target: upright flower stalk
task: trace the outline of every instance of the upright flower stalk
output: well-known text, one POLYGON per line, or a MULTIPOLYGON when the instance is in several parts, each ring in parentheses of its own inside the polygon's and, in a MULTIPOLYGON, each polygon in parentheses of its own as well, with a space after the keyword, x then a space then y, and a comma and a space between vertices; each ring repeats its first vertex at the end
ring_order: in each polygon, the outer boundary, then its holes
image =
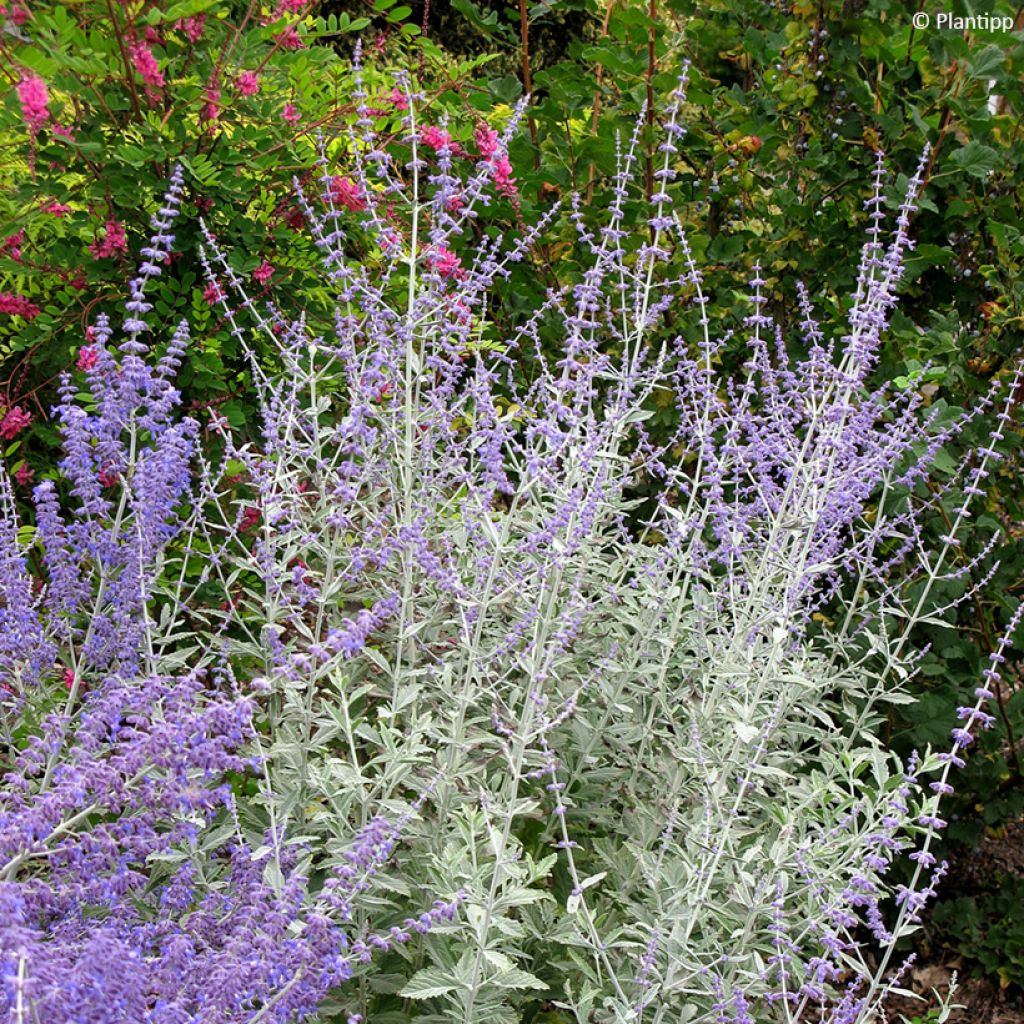
MULTIPOLYGON (((239 437, 215 408, 205 426, 179 415, 173 379, 189 337, 182 323, 158 355, 147 345, 148 286, 169 250, 183 180, 176 172, 128 299, 120 343, 104 318, 79 362, 90 402, 68 380, 58 411, 66 452, 58 475, 35 487, 35 537, 46 570, 41 593, 34 588, 7 478, 0 477, 0 675, 6 708, 37 726, 7 733, 12 766, 0 804, 0 1010, 80 1021, 233 1022, 442 1018, 472 1024, 517 1018, 545 999, 583 1021, 870 1024, 901 971, 894 954, 942 877, 932 849, 941 800, 985 712, 1019 612, 954 730, 952 750, 897 762, 871 732, 919 662, 914 627, 947 612, 931 598, 972 497, 982 495, 995 440, 934 493, 923 486, 942 447, 995 402, 942 421, 920 392, 871 383, 903 268, 924 163, 886 236, 880 156, 870 183, 868 238, 845 324, 822 326, 803 288, 791 323, 768 314, 780 283, 755 264, 747 317, 718 332, 707 316, 707 288, 674 208, 676 167, 685 146, 686 74, 672 95, 645 196, 642 125, 619 145, 610 205, 596 221, 576 197, 515 237, 473 231, 486 203, 518 210, 508 143, 523 110, 504 127, 427 122, 411 82, 396 82, 401 139, 379 137, 358 70, 346 168, 325 143, 311 192, 296 181, 297 200, 334 296, 332 308, 291 319, 248 287, 269 288, 273 267, 244 275, 205 227, 201 257, 215 304, 248 358, 260 433, 239 437), (586 265, 575 281, 549 289, 542 304, 500 329, 491 312, 545 230, 570 230, 586 265), (937 554, 919 558, 924 518, 952 499, 958 510, 937 554), (627 202, 647 202, 642 238, 626 229, 627 202), (675 424, 659 436, 647 422, 668 396, 675 424), (904 854, 916 865, 908 885, 893 884, 889 869, 904 854), (734 373, 721 368, 737 337, 745 355, 734 373)), ((996 441, 1013 418, 1003 404, 996 441)))

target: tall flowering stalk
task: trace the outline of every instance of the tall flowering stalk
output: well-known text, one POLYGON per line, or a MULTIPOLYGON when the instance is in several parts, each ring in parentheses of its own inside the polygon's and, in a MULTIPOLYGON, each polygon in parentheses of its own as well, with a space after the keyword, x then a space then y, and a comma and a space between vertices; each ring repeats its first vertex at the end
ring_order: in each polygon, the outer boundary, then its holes
POLYGON ((890 237, 884 231, 885 170, 880 157, 867 206, 871 223, 846 324, 828 331, 800 289, 797 337, 768 313, 774 282, 754 267, 748 316, 722 334, 708 321, 705 283, 672 207, 684 133, 685 75, 668 108, 643 238, 626 231, 646 117, 620 146, 612 203, 595 225, 576 199, 512 239, 475 230, 482 206, 517 195, 507 147, 522 110, 503 129, 425 123, 411 83, 397 81, 404 139, 385 146, 357 70, 347 169, 322 156, 314 190, 295 190, 336 302, 327 321, 285 317, 273 302, 257 299, 209 230, 202 256, 214 303, 248 355, 261 432, 238 438, 215 408, 205 429, 174 416, 173 372, 187 338, 183 325, 150 369, 145 289, 170 241, 164 220, 132 289, 120 346, 101 320, 84 367, 94 412, 78 406, 69 384, 60 409, 67 454, 61 470, 77 512, 62 516, 56 482, 37 487, 37 528, 48 571, 42 595, 34 593, 6 492, 3 614, 18 626, 0 661, 15 708, 50 702, 66 674, 65 700, 16 750, 0 831, 7 852, 4 1009, 36 1006, 68 1019, 113 1019, 175 1021, 367 1020, 390 1013, 471 1023, 514 1020, 549 999, 582 1021, 869 1024, 900 971, 893 954, 942 876, 931 850, 942 796, 975 728, 988 725, 986 685, 964 709, 950 750, 898 763, 871 732, 918 662, 912 629, 946 613, 931 597, 996 453, 985 447, 934 493, 923 485, 942 446, 994 403, 948 418, 916 392, 871 384, 900 279, 924 163, 912 180, 890 237), (531 260, 539 239, 563 225, 588 259, 581 275, 503 331, 488 316, 515 263, 531 260), (940 501, 957 507, 939 551, 924 550, 922 524, 940 501), (679 418, 668 438, 645 429, 653 405, 670 400, 679 418), (916 875, 902 888, 888 880, 894 859, 913 852, 916 875), (745 360, 735 374, 723 370, 727 345, 743 343, 745 360), (75 964, 70 983, 56 972, 61 956, 75 964))
MULTIPOLYGON (((82 403, 77 382, 65 379, 56 413, 65 453, 57 471, 34 490, 35 528, 26 536, 17 523, 10 482, 0 470, 0 709, 3 715, 4 784, 0 796, 0 1007, 5 1019, 174 1024, 184 1021, 289 1021, 312 1012, 330 989, 346 982, 380 937, 342 927, 396 840, 380 848, 353 830, 353 852, 319 883, 324 895, 314 899, 301 851, 276 831, 245 818, 235 794, 261 767, 258 704, 238 681, 216 632, 196 638, 178 620, 190 611, 174 551, 196 544, 206 494, 193 483, 202 463, 196 421, 179 416, 174 377, 188 342, 187 324, 180 324, 157 358, 143 340, 152 306, 146 291, 170 252, 183 183, 179 169, 153 221, 154 232, 129 291, 119 343, 106 316, 94 326, 88 359, 79 360, 87 398, 82 403), (351 896, 342 907, 324 881, 344 886, 351 896), (42 579, 28 571, 29 550, 42 559, 42 579)), ((455 915, 458 899, 436 899, 386 943, 399 945, 455 915)))
POLYGON ((408 94, 405 165, 381 146, 364 96, 348 143, 360 159, 343 179, 323 159, 320 195, 299 198, 337 299, 331 331, 258 308, 211 237, 207 274, 227 284, 221 306, 245 344, 242 313, 276 345, 286 374, 265 383, 263 439, 253 448, 229 447, 257 497, 262 529, 248 555, 250 638, 240 649, 261 651, 279 728, 291 737, 265 778, 264 798, 277 827, 333 834, 339 816, 369 815, 369 800, 399 792, 415 762, 437 767, 429 823, 411 822, 406 834, 411 873, 465 889, 465 921, 451 941, 429 940, 435 962, 412 976, 401 993, 467 1023, 501 1018, 542 991, 582 1020, 817 1021, 851 1024, 872 1020, 894 976, 872 968, 868 948, 882 948, 884 968, 942 874, 923 855, 912 888, 894 890, 887 878, 892 861, 940 826, 931 779, 944 754, 900 766, 871 736, 882 709, 898 700, 919 656, 909 641, 916 623, 945 614, 931 598, 968 505, 995 454, 987 448, 935 497, 922 486, 940 449, 993 402, 948 421, 917 392, 870 384, 899 285, 925 159, 912 179, 888 241, 883 232, 884 167, 879 157, 867 205, 871 224, 846 325, 829 339, 802 290, 796 340, 766 312, 769 282, 755 266, 748 315, 738 327, 748 355, 738 375, 720 370, 732 332, 716 336, 705 313, 704 283, 672 207, 674 167, 684 140, 682 88, 670 106, 644 241, 622 228, 637 164, 639 133, 622 144, 612 206, 595 229, 574 200, 566 213, 590 267, 503 338, 487 320, 489 301, 548 224, 511 239, 472 235, 478 209, 512 179, 503 171, 508 134, 476 128, 478 155, 455 141, 450 126, 421 123, 415 94, 408 94), (921 557, 921 522, 952 493, 962 511, 940 551, 921 557), (667 393, 679 414, 674 435, 657 441, 643 428, 653 399, 667 393), (657 490, 653 508, 638 513, 638 485, 657 490))

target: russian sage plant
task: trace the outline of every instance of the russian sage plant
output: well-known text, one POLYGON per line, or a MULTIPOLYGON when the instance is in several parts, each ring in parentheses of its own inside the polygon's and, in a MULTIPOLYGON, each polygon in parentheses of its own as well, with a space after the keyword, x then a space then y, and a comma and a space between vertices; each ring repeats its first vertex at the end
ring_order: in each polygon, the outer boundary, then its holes
MULTIPOLYGON (((153 222, 156 230, 131 290, 119 344, 104 317, 95 326, 83 395, 66 379, 57 413, 65 455, 55 475, 34 488, 35 527, 19 531, 9 479, 0 473, 2 588, 0 666, 6 771, 0 802, 0 1007, 10 1021, 143 1022, 292 1020, 313 1011, 329 990, 352 976, 342 915, 311 903, 298 849, 242 833, 235 793, 260 766, 257 705, 238 682, 216 634, 197 635, 182 627, 188 604, 174 551, 201 539, 204 492, 192 482, 201 461, 196 421, 178 416, 174 374, 189 337, 181 323, 157 360, 148 360, 145 289, 169 251, 183 183, 178 172, 153 222), (44 579, 28 569, 27 551, 42 551, 44 579), (276 874, 268 874, 264 848, 272 850, 276 874)), ((350 844, 363 871, 385 848, 378 824, 369 824, 350 844)), ((423 914, 430 924, 453 915, 454 905, 439 900, 423 914)), ((339 869, 333 882, 356 892, 362 875, 339 869)))
POLYGON ((706 318, 705 284, 672 208, 672 184, 685 136, 683 82, 669 105, 645 236, 625 231, 641 129, 621 147, 613 203, 595 228, 577 201, 510 240, 478 229, 482 208, 517 195, 504 132, 480 122, 464 144, 455 125, 423 123, 408 81, 404 140, 380 139, 356 74, 357 117, 344 143, 354 165, 341 176, 324 146, 317 195, 295 188, 337 302, 328 321, 286 319, 273 304, 257 305, 210 233, 202 257, 215 298, 243 347, 261 330, 275 356, 249 366, 262 433, 240 439, 214 409, 206 429, 174 416, 173 368, 187 339, 184 325, 150 370, 142 343, 145 283, 169 242, 164 221, 132 292, 121 344, 100 323, 84 409, 69 384, 59 411, 67 455, 57 482, 36 488, 36 534, 19 536, 8 494, 4 525, 4 681, 15 716, 6 741, 16 760, 1 805, 4 1007, 14 1020, 287 1021, 315 1011, 325 1020, 515 1022, 547 1001, 578 1021, 867 1024, 900 976, 895 944, 911 932, 943 871, 931 851, 940 798, 984 711, 1009 633, 946 750, 899 763, 876 739, 874 729, 916 665, 913 626, 944 611, 930 596, 997 453, 985 447, 933 492, 924 484, 941 446, 995 401, 954 417, 916 391, 871 384, 907 249, 920 171, 885 236, 885 171, 880 158, 867 202, 869 230, 846 324, 827 332, 802 290, 795 339, 767 313, 767 282, 755 267, 746 319, 721 333, 706 318), (543 305, 503 332, 490 315, 510 273, 556 225, 567 224, 589 263, 578 284, 550 289, 543 305), (940 501, 954 514, 940 551, 926 551, 921 526, 940 501), (646 430, 652 404, 669 399, 678 415, 669 438, 646 430), (916 861, 910 885, 891 884, 887 870, 904 852, 916 861), (44 587, 34 593, 25 542, 43 551, 44 587), (746 353, 737 373, 725 370, 738 346, 746 353))

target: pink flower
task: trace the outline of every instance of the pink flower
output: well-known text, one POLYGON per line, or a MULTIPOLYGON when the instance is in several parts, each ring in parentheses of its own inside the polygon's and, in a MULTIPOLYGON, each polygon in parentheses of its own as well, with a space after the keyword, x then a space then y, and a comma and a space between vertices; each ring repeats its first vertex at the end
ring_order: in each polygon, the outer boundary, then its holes
POLYGON ((474 139, 481 156, 486 159, 493 157, 499 152, 500 147, 498 135, 494 130, 486 126, 478 126, 475 130, 474 135, 474 139))
POLYGON ((102 487, 111 487, 117 484, 120 478, 119 472, 112 467, 107 467, 100 471, 97 478, 102 487))
POLYGON ((263 260, 260 266, 253 272, 252 276, 259 284, 264 285, 270 279, 274 272, 274 267, 265 260, 263 260))
POLYGON ((11 440, 31 423, 32 416, 19 406, 15 406, 8 409, 0 423, 0 439, 11 440))
POLYGON ((361 189, 350 177, 334 176, 332 180, 330 194, 334 202, 354 212, 361 212, 367 209, 366 199, 361 189))
POLYGON ((207 285, 202 294, 206 302, 211 306, 225 297, 223 292, 218 282, 212 282, 207 285))
POLYGON ((16 89, 21 106, 23 118, 29 126, 29 130, 33 136, 46 124, 50 116, 48 109, 49 98, 47 88, 43 80, 37 76, 31 75, 21 80, 16 89))
POLYGON ((462 209, 465 204, 463 198, 457 194, 449 197, 446 204, 448 212, 456 212, 462 209))
POLYGON ((64 138, 71 142, 75 142, 75 137, 71 129, 56 123, 53 126, 52 131, 55 136, 63 137, 64 138))
POLYGON ((21 262, 22 256, 20 246, 24 240, 25 234, 24 229, 20 229, 0 242, 0 255, 6 255, 16 262, 21 262))
POLYGON ((152 100, 158 96, 158 90, 165 85, 165 78, 148 43, 144 42, 134 42, 129 47, 129 52, 135 69, 142 79, 145 85, 147 97, 152 100))
POLYGON ((283 109, 282 117, 288 124, 294 124, 301 120, 301 115, 296 107, 291 103, 286 103, 283 109))
POLYGON ((105 224, 105 234, 102 242, 98 239, 89 245, 89 249, 95 259, 99 259, 111 257, 118 253, 127 254, 128 247, 123 225, 116 220, 108 220, 105 224))
POLYGON ((75 678, 75 674, 74 670, 70 668, 66 668, 64 674, 64 684, 69 692, 73 687, 75 678))
POLYGON ((164 41, 160 30, 154 26, 147 26, 144 33, 145 42, 150 45, 163 45, 164 41))
POLYGON ((211 83, 205 90, 206 103, 205 110, 205 116, 210 121, 217 121, 219 114, 219 105, 221 97, 221 90, 211 83))
POLYGON ((5 5, 0 5, 0 17, 10 17, 13 22, 16 26, 21 26, 28 20, 29 14, 27 9, 14 5, 9 8, 5 5))
POLYGON ((461 278, 465 273, 458 256, 443 246, 437 246, 430 255, 430 261, 434 269, 444 278, 461 278))
POLYGON ((517 193, 517 188, 508 157, 503 155, 491 161, 494 172, 495 185, 498 192, 509 197, 514 197, 517 193))
POLYGON ((236 80, 236 88, 241 95, 246 97, 251 96, 257 93, 259 89, 259 78, 256 72, 252 71, 245 71, 240 74, 236 80))
POLYGON ((34 478, 34 471, 27 464, 22 463, 14 474, 14 478, 17 483, 22 486, 29 486, 32 482, 34 478))
POLYGON ((98 352, 93 346, 82 346, 79 350, 78 358, 76 364, 77 369, 88 372, 96 366, 98 361, 98 352))
POLYGON ((390 101, 395 111, 402 112, 408 110, 409 104, 407 96, 396 86, 390 94, 390 101))
POLYGON ((428 126, 421 129, 420 136, 420 141, 425 145, 437 150, 445 147, 449 147, 451 143, 451 136, 449 132, 436 126, 428 126))
POLYGON ((198 15, 178 20, 175 25, 176 30, 184 30, 191 43, 196 43, 201 39, 204 32, 206 17, 204 13, 198 15))
POLYGON ((22 296, 4 292, 0 292, 0 313, 5 313, 11 315, 19 315, 28 320, 34 319, 41 312, 39 307, 22 296))
POLYGON ((293 26, 289 26, 274 36, 276 43, 283 49, 288 50, 295 50, 305 48, 305 44, 293 26))
POLYGON ((58 217, 62 217, 72 209, 69 205, 55 201, 51 201, 42 207, 42 211, 58 217))
POLYGON ((259 506, 249 506, 244 511, 239 526, 240 532, 247 532, 253 529, 260 522, 261 516, 261 512, 259 506))
POLYGON ((474 140, 480 155, 492 172, 496 189, 499 193, 514 198, 518 192, 511 165, 506 152, 502 148, 500 139, 496 131, 485 125, 479 125, 474 132, 474 140))

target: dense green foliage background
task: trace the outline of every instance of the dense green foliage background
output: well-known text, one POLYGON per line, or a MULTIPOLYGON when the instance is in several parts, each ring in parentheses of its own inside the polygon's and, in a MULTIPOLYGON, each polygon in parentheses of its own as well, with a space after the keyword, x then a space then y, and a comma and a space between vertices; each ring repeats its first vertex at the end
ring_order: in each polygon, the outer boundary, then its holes
MULTIPOLYGON (((1 290, 23 295, 42 310, 33 320, 0 314, 0 405, 31 410, 34 423, 5 450, 8 467, 45 475, 55 438, 47 419, 58 373, 73 368, 89 322, 126 296, 126 277, 173 162, 184 163, 190 194, 177 248, 195 252, 203 215, 245 276, 267 261, 275 275, 258 289, 315 313, 327 296, 291 194, 291 177, 311 177, 317 130, 327 135, 330 174, 345 174, 346 132, 354 121, 350 51, 362 38, 367 92, 398 131, 398 112, 387 106, 395 68, 412 70, 428 96, 421 116, 434 123, 456 109, 501 128, 526 92, 532 95, 526 122, 511 148, 521 201, 493 206, 480 231, 515 230, 577 190, 586 209, 606 206, 609 173, 645 102, 664 97, 689 61, 688 130, 677 209, 712 288, 712 324, 734 321, 755 260, 763 266, 773 314, 782 324, 794 306, 791 281, 803 279, 826 322, 847 304, 866 219, 862 207, 876 148, 887 155, 893 206, 927 143, 926 187, 914 231, 917 242, 881 374, 902 386, 923 366, 928 400, 960 407, 976 402, 1021 357, 1024 338, 1024 89, 1024 16, 1005 0, 987 12, 1016 18, 1016 32, 914 30, 911 6, 881 0, 764 3, 759 0, 554 0, 513 5, 462 0, 404 5, 400 0, 283 5, 203 0, 133 0, 124 4, 46 1, 33 4, 23 24, 0 43, 7 92, 0 114, 0 237, 19 240, 0 246, 1 290), (52 118, 73 135, 27 131, 13 85, 30 73, 48 82, 52 118), (149 95, 128 53, 147 31, 166 83, 149 95), (91 251, 111 219, 125 225, 129 252, 97 259, 91 251), (258 74, 260 91, 246 97, 236 85, 244 70, 258 74), (186 19, 206 18, 198 38, 191 38, 186 19)), ((1018 437, 1007 434, 995 501, 976 520, 962 554, 984 586, 920 639, 931 646, 914 686, 920 702, 890 724, 885 740, 902 751, 942 742, 1024 586, 1018 437)), ((1004 985, 1024 985, 1024 918, 1001 920, 1000 907, 1014 905, 1023 883, 1012 871, 954 873, 926 935, 934 956, 952 948, 1004 985)), ((948 848, 962 859, 984 834, 998 836, 1024 814, 1024 689, 1004 687, 998 696, 999 725, 978 744, 959 783, 948 848)), ((206 299, 199 260, 185 258, 161 277, 156 307, 169 323, 187 316, 197 338, 179 380, 188 404, 219 404, 236 428, 252 425, 254 410, 246 404, 247 371, 235 342, 206 299)), ((535 306, 548 283, 573 279, 579 269, 567 255, 570 227, 561 215, 531 264, 522 264, 495 314, 498 325, 535 306)), ((647 108, 642 160, 654 153, 657 111, 647 108)), ((651 424, 670 427, 674 410, 662 407, 651 424)), ((959 454, 951 449, 939 466, 952 474, 959 454)))

